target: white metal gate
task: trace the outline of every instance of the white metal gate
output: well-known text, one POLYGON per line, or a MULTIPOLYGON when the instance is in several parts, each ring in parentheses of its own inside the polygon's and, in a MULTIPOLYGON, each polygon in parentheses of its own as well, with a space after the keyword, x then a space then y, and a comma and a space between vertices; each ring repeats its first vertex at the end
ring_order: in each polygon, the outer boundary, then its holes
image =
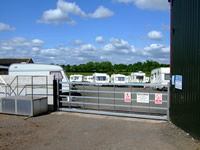
POLYGON ((71 82, 65 83, 59 82, 58 84, 63 85, 58 88, 57 95, 57 104, 58 110, 64 111, 85 113, 100 114, 107 115, 124 116, 128 117, 145 118, 165 120, 169 120, 169 85, 166 85, 166 91, 159 91, 152 89, 155 87, 162 86, 164 85, 146 84, 115 84, 111 83, 103 84, 92 83, 82 82, 71 82), (71 84, 70 85, 69 93, 64 94, 61 87, 67 84, 71 84))

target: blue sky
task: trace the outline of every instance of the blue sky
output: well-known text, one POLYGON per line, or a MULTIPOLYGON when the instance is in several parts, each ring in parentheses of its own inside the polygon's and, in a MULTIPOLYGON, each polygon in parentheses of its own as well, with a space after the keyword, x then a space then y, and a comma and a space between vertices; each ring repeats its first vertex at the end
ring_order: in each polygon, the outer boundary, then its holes
POLYGON ((124 63, 125 64, 131 64, 139 61, 143 62, 150 59, 163 63, 169 63, 170 39, 169 31, 170 19, 170 14, 168 0, 20 0, 16 1, 10 0, 1 0, 0 5, 0 58, 33 58, 34 62, 39 63, 72 64, 81 64, 90 61, 95 61, 99 62, 106 61, 110 61, 114 64, 124 63))

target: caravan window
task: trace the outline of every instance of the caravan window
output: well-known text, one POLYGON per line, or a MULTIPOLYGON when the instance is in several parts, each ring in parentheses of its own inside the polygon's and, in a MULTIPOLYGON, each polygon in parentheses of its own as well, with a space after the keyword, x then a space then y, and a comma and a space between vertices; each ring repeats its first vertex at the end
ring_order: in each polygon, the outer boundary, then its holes
POLYGON ((118 77, 118 81, 125 81, 125 77, 118 77))
POLYGON ((106 77, 104 76, 98 76, 97 79, 99 81, 106 81, 106 77))
POLYGON ((136 76, 136 79, 142 80, 141 79, 143 80, 144 77, 142 76, 136 76))
POLYGON ((165 80, 170 80, 170 74, 165 74, 165 80))
POLYGON ((49 75, 54 75, 55 79, 62 80, 63 78, 63 77, 60 71, 53 71, 49 73, 51 74, 49 75))
POLYGON ((75 80, 79 80, 79 77, 75 76, 74 79, 75 80))

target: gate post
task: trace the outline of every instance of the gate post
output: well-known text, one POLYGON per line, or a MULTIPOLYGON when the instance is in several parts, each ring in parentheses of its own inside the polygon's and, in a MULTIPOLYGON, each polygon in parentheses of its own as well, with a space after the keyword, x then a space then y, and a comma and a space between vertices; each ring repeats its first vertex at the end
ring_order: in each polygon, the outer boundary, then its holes
POLYGON ((57 80, 57 88, 58 86, 57 95, 57 108, 60 109, 58 108, 62 107, 62 102, 61 104, 62 98, 59 96, 62 95, 62 85, 61 81, 63 80, 57 80))
POLYGON ((60 95, 57 94, 58 92, 57 93, 58 89, 57 84, 57 80, 54 79, 53 82, 53 111, 57 111, 58 107, 57 103, 58 105, 57 101, 57 97, 60 95))

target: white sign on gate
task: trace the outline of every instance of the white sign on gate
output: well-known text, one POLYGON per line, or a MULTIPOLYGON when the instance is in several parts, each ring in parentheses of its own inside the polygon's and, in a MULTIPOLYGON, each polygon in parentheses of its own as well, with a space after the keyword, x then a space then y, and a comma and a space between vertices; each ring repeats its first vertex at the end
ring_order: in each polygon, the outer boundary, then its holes
POLYGON ((137 102, 140 103, 149 103, 149 93, 137 93, 137 102))
POLYGON ((131 92, 125 92, 124 95, 124 102, 131 102, 131 92))
POLYGON ((162 104, 162 94, 158 93, 156 93, 155 96, 155 104, 162 104))

